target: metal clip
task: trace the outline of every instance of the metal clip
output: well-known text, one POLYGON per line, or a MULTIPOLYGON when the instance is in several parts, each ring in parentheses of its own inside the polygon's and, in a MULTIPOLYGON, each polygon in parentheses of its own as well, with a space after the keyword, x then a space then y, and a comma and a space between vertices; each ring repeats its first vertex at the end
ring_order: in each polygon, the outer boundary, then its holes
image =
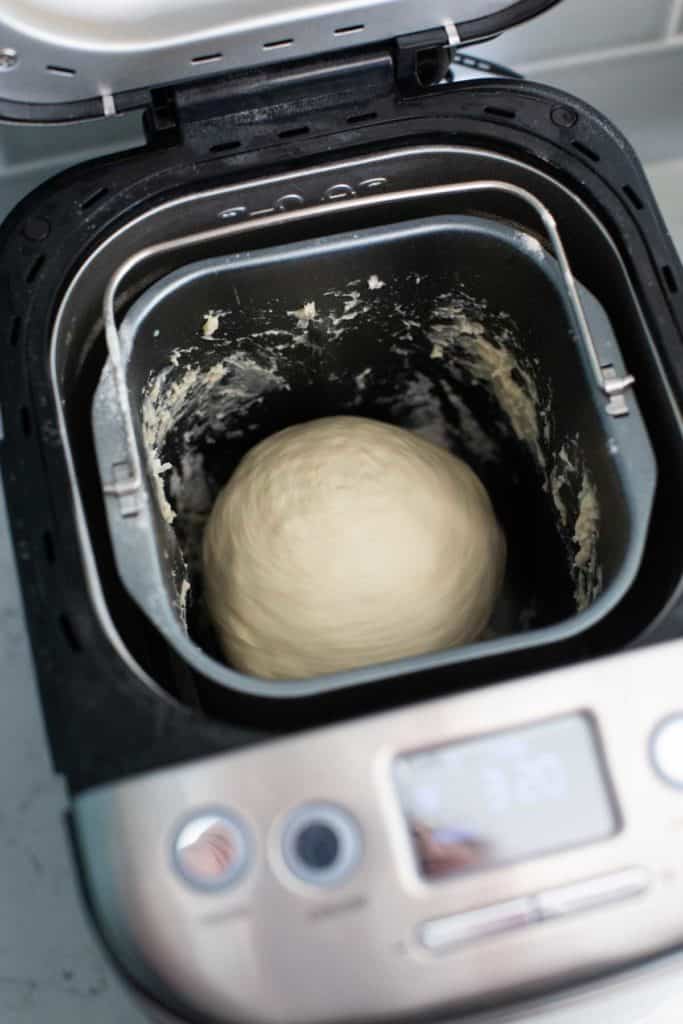
POLYGON ((446 21, 443 26, 447 36, 447 47, 451 52, 452 56, 456 50, 462 43, 457 27, 453 21, 446 21))
POLYGON ((112 483, 104 485, 103 489, 105 493, 117 495, 121 516, 126 518, 135 516, 139 513, 141 506, 139 486, 133 482, 134 472, 129 462, 123 461, 112 464, 112 483))
POLYGON ((117 110, 114 96, 109 93, 103 93, 101 96, 103 111, 105 118, 117 116, 117 110))
POLYGON ((628 414, 629 410, 624 393, 626 389, 635 382, 635 378, 629 374, 619 378, 613 365, 607 364, 602 367, 603 389, 608 397, 607 412, 614 417, 620 417, 628 414))

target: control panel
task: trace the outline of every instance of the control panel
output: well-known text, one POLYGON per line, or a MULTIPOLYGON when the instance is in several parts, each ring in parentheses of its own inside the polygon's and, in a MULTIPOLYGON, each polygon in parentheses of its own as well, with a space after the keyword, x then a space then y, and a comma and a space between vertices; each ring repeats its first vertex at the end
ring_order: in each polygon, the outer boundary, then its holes
POLYGON ((174 1011, 213 1019, 308 1022, 416 1013, 482 1003, 628 963, 683 942, 683 701, 678 678, 683 642, 676 642, 294 736, 231 755, 217 756, 86 793, 77 799, 73 816, 89 891, 103 933, 117 957, 148 992, 174 1011))

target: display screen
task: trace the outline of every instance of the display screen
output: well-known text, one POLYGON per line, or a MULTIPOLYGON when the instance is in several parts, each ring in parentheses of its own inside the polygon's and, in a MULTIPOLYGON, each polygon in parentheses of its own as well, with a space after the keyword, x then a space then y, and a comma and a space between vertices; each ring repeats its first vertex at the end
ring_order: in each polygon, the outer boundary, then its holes
POLYGON ((605 838, 616 830, 617 823, 590 722, 584 715, 571 715, 526 728, 401 756, 395 761, 395 777, 421 874, 435 880, 455 873, 498 865, 605 838))

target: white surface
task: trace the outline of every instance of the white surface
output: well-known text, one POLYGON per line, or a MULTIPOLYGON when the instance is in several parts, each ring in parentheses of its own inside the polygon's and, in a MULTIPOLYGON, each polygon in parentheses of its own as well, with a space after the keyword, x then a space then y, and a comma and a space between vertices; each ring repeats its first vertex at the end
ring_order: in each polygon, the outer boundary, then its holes
POLYGON ((671 0, 562 0, 557 5, 531 22, 510 30, 498 39, 487 45, 486 51, 492 59, 514 64, 551 59, 558 56, 576 55, 585 56, 593 51, 659 39, 667 32, 671 9, 671 0))
MULTIPOLYGON (((678 249, 679 256, 683 259, 683 158, 651 163, 645 166, 649 179, 673 240, 678 249)), ((679 140, 683 150, 683 128, 679 140)))
POLYGON ((531 79, 545 82, 584 99, 603 112, 622 130, 641 157, 679 254, 683 252, 683 0, 564 0, 542 16, 503 35, 499 39, 472 48, 473 53, 511 65, 531 79))
POLYGON ((62 780, 53 773, 45 736, 12 553, 4 497, 0 483, 0 647, 2 658, 0 697, 0 1021, 5 1024, 140 1024, 143 1020, 102 952, 84 911, 76 881, 64 818, 66 802, 62 780))
POLYGON ((663 723, 658 729, 653 739, 652 754, 656 765, 662 776, 676 786, 683 786, 683 715, 679 715, 663 723))
POLYGON ((0 221, 21 199, 44 181, 66 168, 99 156, 143 145, 144 140, 140 124, 140 115, 134 114, 73 126, 30 127, 4 124, 0 125, 0 221))
MULTIPOLYGON (((628 48, 605 55, 573 57, 553 62, 537 62, 521 65, 521 69, 529 79, 545 82, 585 100, 605 114, 621 129, 646 163, 672 159, 683 155, 683 109, 680 102, 683 92, 683 38, 678 37, 667 44, 628 48)), ((488 55, 488 46, 482 46, 479 51, 483 57, 488 55)))

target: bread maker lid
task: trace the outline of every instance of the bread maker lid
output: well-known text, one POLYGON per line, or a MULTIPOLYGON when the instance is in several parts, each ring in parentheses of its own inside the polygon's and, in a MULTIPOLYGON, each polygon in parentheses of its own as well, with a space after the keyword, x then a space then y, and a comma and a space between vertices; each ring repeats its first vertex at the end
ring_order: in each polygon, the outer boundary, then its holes
POLYGON ((450 45, 463 45, 487 38, 538 15, 559 0, 392 0, 193 0, 67 0, 4 0, 0 9, 0 121, 51 121, 110 115, 147 104, 148 89, 272 64, 338 52, 436 28, 446 28, 450 45), (135 90, 145 91, 136 101, 135 90), (122 105, 116 98, 126 94, 122 105))

